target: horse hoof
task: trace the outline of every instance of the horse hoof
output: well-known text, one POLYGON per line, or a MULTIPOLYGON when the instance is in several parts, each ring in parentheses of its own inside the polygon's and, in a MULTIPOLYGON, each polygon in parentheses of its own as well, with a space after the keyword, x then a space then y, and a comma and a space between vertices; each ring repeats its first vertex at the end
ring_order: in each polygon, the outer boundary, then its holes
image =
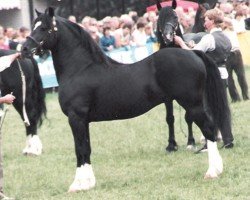
POLYGON ((205 175, 204 178, 205 179, 213 179, 218 178, 220 174, 222 174, 223 169, 222 166, 218 166, 215 168, 208 169, 208 170, 205 175))
POLYGON ((32 136, 30 135, 27 137, 26 146, 23 150, 23 154, 25 155, 38 156, 42 154, 42 144, 40 138, 36 135, 32 136))
POLYGON ((29 148, 25 148, 22 153, 24 154, 22 155, 29 156, 38 156, 42 154, 42 150, 40 149, 29 148))
POLYGON ((167 148, 166 146, 166 151, 169 152, 174 152, 178 150, 178 146, 168 146, 167 148))
POLYGON ((74 193, 76 192, 89 190, 95 187, 96 182, 94 174, 92 168, 92 166, 88 164, 84 164, 86 165, 81 165, 81 167, 78 167, 76 171, 75 179, 71 185, 70 186, 68 192, 70 193, 74 193))
POLYGON ((30 153, 27 152, 22 154, 25 156, 30 157, 34 157, 38 156, 38 154, 30 153))
POLYGON ((193 145, 187 145, 186 149, 190 151, 196 151, 198 149, 193 145))
POLYGON ((205 180, 214 179, 218 178, 218 175, 216 174, 213 175, 209 174, 205 174, 204 178, 205 180))
POLYGON ((225 145, 224 146, 225 149, 230 149, 234 147, 234 144, 233 143, 229 143, 225 145))

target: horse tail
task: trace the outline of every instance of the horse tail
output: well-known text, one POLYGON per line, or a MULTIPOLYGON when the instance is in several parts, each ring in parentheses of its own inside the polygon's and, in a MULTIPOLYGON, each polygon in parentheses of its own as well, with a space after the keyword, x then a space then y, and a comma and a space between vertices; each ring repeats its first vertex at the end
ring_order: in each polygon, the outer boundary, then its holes
POLYGON ((34 93, 33 100, 34 101, 37 113, 37 122, 39 122, 38 126, 40 127, 41 126, 43 121, 43 117, 47 118, 46 117, 47 109, 46 110, 45 97, 45 91, 43 88, 41 77, 39 71, 38 65, 34 58, 32 58, 30 59, 33 65, 34 73, 34 82, 32 88, 32 89, 34 93))
POLYGON ((158 11, 160 11, 162 7, 160 1, 161 0, 156 0, 156 3, 158 11))
POLYGON ((207 73, 206 82, 206 86, 205 90, 207 102, 208 105, 210 110, 213 117, 214 122, 216 126, 216 129, 224 129, 226 125, 227 126, 229 131, 231 131, 231 114, 228 101, 227 99, 227 95, 225 87, 220 75, 220 73, 218 67, 213 60, 200 51, 194 51, 203 61, 206 67, 206 75, 207 73))

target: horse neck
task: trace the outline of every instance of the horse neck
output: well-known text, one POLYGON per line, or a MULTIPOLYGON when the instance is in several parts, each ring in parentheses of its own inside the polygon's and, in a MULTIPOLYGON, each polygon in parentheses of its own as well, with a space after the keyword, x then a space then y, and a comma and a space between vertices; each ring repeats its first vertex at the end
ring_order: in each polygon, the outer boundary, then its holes
POLYGON ((62 24, 58 23, 57 43, 54 48, 51 49, 54 64, 57 75, 58 76, 60 76, 66 72, 67 74, 77 72, 75 71, 81 69, 88 67, 90 64, 95 62, 90 54, 90 53, 86 46, 83 45, 83 42, 84 38, 81 39, 80 32, 77 36, 77 32, 73 32, 69 27, 62 24))

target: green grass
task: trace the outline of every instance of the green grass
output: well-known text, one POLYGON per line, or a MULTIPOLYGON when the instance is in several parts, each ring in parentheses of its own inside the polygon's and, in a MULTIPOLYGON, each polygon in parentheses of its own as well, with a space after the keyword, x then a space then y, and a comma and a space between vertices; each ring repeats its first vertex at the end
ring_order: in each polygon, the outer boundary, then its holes
MULTIPOLYGON (((176 126, 176 138, 180 149, 175 153, 169 154, 165 152, 168 136, 165 120, 165 107, 161 105, 142 116, 130 120, 94 123, 90 125, 92 148, 92 163, 97 181, 96 187, 90 191, 73 194, 68 194, 67 191, 74 178, 76 161, 74 151, 73 138, 66 118, 62 113, 58 105, 57 94, 47 94, 48 118, 38 132, 43 143, 44 151, 40 157, 25 157, 21 153, 25 145, 25 131, 22 121, 12 106, 7 114, 3 128, 4 176, 5 193, 17 199, 42 200, 69 200, 74 199, 113 200, 135 200, 139 199, 148 200, 154 199, 165 200, 218 200, 245 200, 250 199, 250 126, 250 101, 231 104, 231 108, 233 119, 233 131, 235 138, 235 148, 231 150, 219 150, 224 160, 224 173, 218 180, 204 180, 203 176, 208 167, 207 154, 201 154, 197 155, 185 149, 187 140, 181 129, 186 132, 186 125, 183 117, 184 111, 179 112, 179 106, 175 105, 176 126)), ((200 137, 200 131, 194 126, 194 132, 197 142, 200 137)), ((250 84, 250 66, 246 70, 248 83, 250 84)))

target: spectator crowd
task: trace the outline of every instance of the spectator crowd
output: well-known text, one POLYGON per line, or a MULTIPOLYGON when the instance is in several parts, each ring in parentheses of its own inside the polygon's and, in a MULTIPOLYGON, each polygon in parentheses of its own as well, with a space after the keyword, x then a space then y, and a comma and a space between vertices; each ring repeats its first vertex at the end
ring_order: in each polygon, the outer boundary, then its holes
MULTIPOLYGON (((87 31, 88 31, 92 38, 99 44, 103 51, 108 52, 121 47, 128 48, 132 46, 139 47, 144 46, 148 43, 157 42, 156 31, 158 11, 153 11, 147 12, 142 16, 138 16, 137 12, 131 10, 128 14, 124 14, 119 17, 117 16, 108 16, 100 20, 94 18, 86 15, 79 23, 74 15, 67 18, 72 22, 77 23, 87 31)), ((221 3, 217 5, 217 8, 223 11, 225 15, 225 25, 224 29, 228 32, 230 31, 235 34, 245 32, 245 19, 250 17, 250 9, 248 3, 241 1, 234 4, 229 2, 225 3, 221 3)), ((20 50, 21 45, 29 34, 30 30, 26 27, 22 27, 18 30, 11 27, 2 27, 0 24, 0 49, 11 49, 20 50)), ((196 12, 191 6, 187 11, 184 11, 182 7, 177 7, 176 12, 178 16, 182 33, 187 33, 191 32, 196 12)))

